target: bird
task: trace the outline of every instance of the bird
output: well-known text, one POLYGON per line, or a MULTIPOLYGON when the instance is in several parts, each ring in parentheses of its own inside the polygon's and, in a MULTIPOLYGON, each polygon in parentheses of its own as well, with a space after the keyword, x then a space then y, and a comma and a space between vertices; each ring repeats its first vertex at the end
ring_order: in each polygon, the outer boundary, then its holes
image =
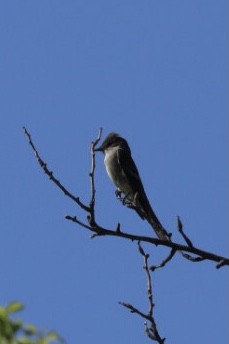
POLYGON ((164 228, 157 217, 151 206, 147 196, 136 165, 132 157, 129 145, 126 139, 125 139, 115 132, 111 132, 104 140, 99 147, 93 150, 104 153, 104 163, 108 175, 117 188, 116 191, 116 195, 122 200, 123 204, 135 210, 140 217, 144 220, 146 219, 153 228, 158 238, 162 240, 170 240, 170 236, 164 228))

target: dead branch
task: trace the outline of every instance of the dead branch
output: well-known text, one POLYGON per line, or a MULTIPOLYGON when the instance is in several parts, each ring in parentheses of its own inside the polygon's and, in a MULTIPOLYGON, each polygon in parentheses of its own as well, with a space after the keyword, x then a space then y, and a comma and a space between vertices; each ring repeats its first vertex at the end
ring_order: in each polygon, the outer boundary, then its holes
POLYGON ((216 268, 220 268, 226 265, 229 265, 229 258, 218 255, 195 247, 192 242, 184 232, 183 225, 179 217, 177 219, 177 228, 182 237, 185 242, 185 244, 176 243, 171 240, 162 240, 158 238, 151 237, 140 235, 135 235, 131 233, 126 233, 121 230, 120 222, 118 223, 115 229, 104 228, 97 223, 95 216, 95 197, 96 193, 94 177, 96 164, 95 163, 95 148, 101 138, 102 130, 101 128, 97 139, 91 143, 91 170, 89 174, 90 180, 91 196, 89 205, 83 203, 78 196, 73 195, 54 175, 52 171, 48 167, 46 163, 41 157, 33 142, 30 134, 25 127, 23 127, 24 133, 40 166, 44 172, 55 185, 68 197, 72 200, 82 209, 86 212, 86 222, 79 219, 75 216, 69 215, 65 216, 66 219, 75 223, 80 227, 88 230, 92 232, 91 238, 106 236, 112 236, 138 242, 138 249, 144 260, 144 268, 146 272, 147 280, 147 290, 149 306, 149 310, 148 313, 144 313, 132 305, 124 302, 120 302, 121 305, 127 308, 133 313, 135 313, 145 319, 145 331, 148 337, 161 344, 166 340, 159 335, 153 313, 154 308, 151 276, 150 272, 163 267, 175 256, 176 252, 181 253, 183 257, 192 262, 199 262, 205 260, 213 261, 217 263, 216 268), (149 255, 145 253, 140 243, 145 242, 158 246, 168 247, 170 251, 167 257, 158 265, 149 267, 148 263, 149 255))
POLYGON ((52 171, 47 167, 47 165, 40 156, 37 150, 34 145, 30 134, 25 127, 23 127, 24 133, 28 140, 31 147, 40 166, 43 170, 45 174, 47 174, 49 178, 65 195, 71 199, 84 210, 87 212, 91 209, 80 201, 79 197, 74 196, 72 193, 67 190, 59 180, 55 178, 52 171))
POLYGON ((177 251, 173 248, 172 248, 168 256, 163 260, 162 261, 160 264, 152 266, 150 268, 151 271, 155 271, 157 269, 164 267, 174 256, 177 251))
POLYGON ((92 194, 90 204, 87 205, 80 201, 79 197, 75 196, 57 179, 39 154, 33 142, 30 134, 24 126, 23 128, 24 132, 39 164, 45 173, 49 178, 64 194, 75 202, 81 208, 87 213, 87 219, 89 226, 85 223, 74 216, 67 215, 65 218, 93 232, 95 234, 91 237, 106 236, 114 236, 127 239, 133 241, 147 242, 157 246, 165 246, 171 248, 174 252, 180 251, 187 252, 198 256, 194 258, 187 255, 190 261, 194 261, 209 260, 218 263, 216 267, 219 268, 226 265, 229 265, 229 258, 218 255, 195 247, 184 233, 182 224, 179 224, 179 230, 188 245, 185 245, 171 241, 139 235, 135 235, 130 233, 126 233, 120 230, 120 224, 116 230, 107 229, 99 225, 95 222, 95 188, 94 183, 95 161, 95 156, 94 149, 101 137, 102 128, 100 131, 97 139, 91 144, 92 165, 90 174, 91 180, 91 188, 92 194))
POLYGON ((146 272, 147 282, 147 291, 149 307, 148 313, 144 313, 132 305, 124 302, 119 302, 121 305, 129 309, 131 313, 135 313, 145 319, 144 327, 145 325, 145 331, 148 337, 153 340, 160 344, 162 344, 165 342, 165 338, 162 338, 159 333, 157 327, 156 322, 154 316, 154 307, 152 287, 152 281, 150 272, 150 268, 148 264, 149 254, 146 254, 141 245, 139 241, 138 244, 138 249, 144 260, 144 266, 143 266, 146 272))

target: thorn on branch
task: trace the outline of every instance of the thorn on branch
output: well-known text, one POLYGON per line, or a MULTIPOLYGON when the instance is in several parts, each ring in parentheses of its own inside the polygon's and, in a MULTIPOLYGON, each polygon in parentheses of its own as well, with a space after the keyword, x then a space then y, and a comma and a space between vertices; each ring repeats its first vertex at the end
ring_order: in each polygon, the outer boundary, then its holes
POLYGON ((120 223, 118 223, 116 228, 116 232, 119 233, 121 232, 121 228, 120 230, 121 226, 120 223))

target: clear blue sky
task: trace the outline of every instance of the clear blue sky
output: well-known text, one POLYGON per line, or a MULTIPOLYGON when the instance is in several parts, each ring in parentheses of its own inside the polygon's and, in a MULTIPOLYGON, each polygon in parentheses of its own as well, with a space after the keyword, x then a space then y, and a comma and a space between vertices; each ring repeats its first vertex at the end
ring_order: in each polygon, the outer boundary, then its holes
MULTIPOLYGON (((143 310, 147 310, 146 285, 142 259, 133 243, 112 238, 89 239, 90 233, 65 220, 65 214, 77 215, 84 219, 85 215, 52 184, 39 168, 21 130, 24 124, 31 133, 40 153, 59 179, 85 202, 89 199, 90 142, 97 136, 99 127, 104 127, 104 135, 115 130, 128 140, 153 207, 167 229, 174 232, 174 239, 181 240, 176 232, 176 215, 181 216, 187 233, 198 247, 228 256, 228 134, 227 103, 228 81, 227 22, 228 2, 224 0, 175 0, 62 1, 58 0, 12 1, 0 2, 0 32, 1 52, 0 56, 1 164, 1 212, 0 227, 1 251, 0 305, 18 299, 27 306, 22 318, 44 329, 56 329, 70 344, 109 343, 150 343, 143 330, 143 320, 118 305, 118 300, 129 302, 143 310)), ((227 269, 216 270, 213 263, 192 264, 177 257, 170 265, 153 275, 155 315, 161 335, 168 338, 167 343, 185 344, 202 343, 228 343, 228 282, 227 269)), ((97 196, 96 210, 98 223, 113 229, 119 221, 125 231, 151 235, 153 231, 134 212, 125 208, 115 199, 114 190, 104 171, 103 158, 100 154, 97 158, 96 182, 97 196)), ((158 263, 167 250, 144 246, 151 255, 151 264, 158 263)))

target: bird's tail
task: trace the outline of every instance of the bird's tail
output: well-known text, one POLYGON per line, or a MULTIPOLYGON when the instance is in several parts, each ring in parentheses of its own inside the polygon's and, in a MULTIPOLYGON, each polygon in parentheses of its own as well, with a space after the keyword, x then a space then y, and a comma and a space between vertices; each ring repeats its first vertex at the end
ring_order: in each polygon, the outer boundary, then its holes
POLYGON ((167 240, 171 241, 170 236, 160 222, 152 208, 148 199, 145 193, 145 192, 140 196, 142 196, 140 200, 138 197, 136 204, 136 208, 138 209, 138 214, 140 211, 141 215, 140 216, 147 220, 147 222, 151 225, 159 239, 163 240, 167 240))
POLYGON ((148 222, 153 228, 155 232, 159 239, 164 240, 169 240, 170 242, 170 237, 166 230, 165 229, 160 222, 155 214, 152 209, 151 209, 150 213, 147 213, 145 217, 145 218, 148 222))

